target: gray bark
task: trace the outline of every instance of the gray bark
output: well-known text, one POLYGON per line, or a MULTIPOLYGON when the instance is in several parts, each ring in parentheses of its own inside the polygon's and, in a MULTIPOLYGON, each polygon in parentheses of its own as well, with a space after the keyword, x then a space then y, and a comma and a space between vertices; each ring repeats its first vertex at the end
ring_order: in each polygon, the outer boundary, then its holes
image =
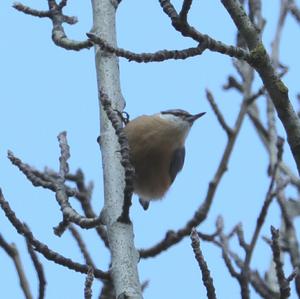
MULTIPOLYGON (((100 98, 99 100, 100 112, 100 132, 101 148, 104 179, 104 195, 105 199, 104 208, 102 212, 103 221, 107 228, 107 232, 112 261, 111 273, 117 298, 142 299, 141 288, 138 275, 137 266, 139 256, 134 244, 134 239, 133 228, 131 224, 124 224, 116 221, 121 214, 124 195, 124 170, 120 163, 119 146, 115 133, 101 106, 100 98)), ((115 55, 104 52, 95 44, 95 57, 97 76, 98 90, 102 89, 108 96, 112 102, 113 108, 122 111, 125 105, 120 89, 119 70, 118 60, 115 55)), ((92 32, 102 37, 113 45, 117 46, 116 40, 115 19, 116 9, 111 0, 92 0, 93 10, 93 28, 92 32)))

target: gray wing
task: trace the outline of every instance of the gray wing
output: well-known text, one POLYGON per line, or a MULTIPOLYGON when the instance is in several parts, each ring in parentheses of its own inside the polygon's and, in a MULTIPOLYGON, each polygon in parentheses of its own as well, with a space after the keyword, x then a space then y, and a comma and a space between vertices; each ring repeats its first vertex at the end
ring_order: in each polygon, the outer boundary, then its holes
POLYGON ((170 165, 169 172, 172 184, 175 179, 177 175, 181 170, 183 168, 185 156, 185 147, 183 147, 175 150, 172 156, 170 165))

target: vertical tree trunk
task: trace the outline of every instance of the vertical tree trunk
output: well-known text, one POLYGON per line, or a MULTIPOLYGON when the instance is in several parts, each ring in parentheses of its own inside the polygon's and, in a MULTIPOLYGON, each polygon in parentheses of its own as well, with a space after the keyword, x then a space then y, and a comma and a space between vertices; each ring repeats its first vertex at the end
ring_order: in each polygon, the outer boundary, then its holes
MULTIPOLYGON (((108 237, 112 261, 111 273, 117 298, 141 299, 142 297, 137 268, 139 257, 133 241, 134 237, 132 225, 124 224, 117 221, 117 219, 121 214, 124 195, 124 170, 120 163, 119 146, 115 133, 101 106, 100 97, 99 99, 101 127, 100 131, 101 133, 100 138, 104 178, 104 191, 105 201, 104 208, 102 213, 104 222, 107 228, 108 237)), ((102 89, 109 97, 112 101, 112 106, 118 110, 122 111, 125 105, 120 89, 119 70, 118 59, 113 55, 104 52, 95 45, 95 55, 97 76, 98 90, 102 89)), ((115 47, 117 45, 116 41, 115 18, 116 9, 113 4, 113 0, 92 0, 93 10, 93 32, 102 37, 115 47)))

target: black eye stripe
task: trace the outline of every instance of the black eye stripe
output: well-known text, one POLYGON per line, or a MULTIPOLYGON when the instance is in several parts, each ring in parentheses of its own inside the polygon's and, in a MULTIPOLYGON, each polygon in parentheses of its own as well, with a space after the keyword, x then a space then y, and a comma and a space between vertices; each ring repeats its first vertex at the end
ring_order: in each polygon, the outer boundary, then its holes
POLYGON ((165 114, 171 114, 175 116, 191 116, 189 115, 191 114, 186 111, 179 109, 172 109, 170 110, 163 111, 160 113, 165 114))

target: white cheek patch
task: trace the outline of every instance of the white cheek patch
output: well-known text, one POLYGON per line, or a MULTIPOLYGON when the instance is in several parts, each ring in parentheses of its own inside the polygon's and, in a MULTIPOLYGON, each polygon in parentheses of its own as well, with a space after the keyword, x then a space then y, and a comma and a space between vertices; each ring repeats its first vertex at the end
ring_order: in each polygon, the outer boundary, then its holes
POLYGON ((164 120, 168 121, 174 124, 177 128, 181 130, 184 136, 183 135, 184 140, 187 136, 189 132, 191 127, 189 123, 188 122, 183 120, 179 117, 176 116, 172 114, 161 114, 161 113, 157 115, 164 120))
POLYGON ((183 121, 178 117, 172 114, 163 114, 159 113, 158 116, 163 119, 169 121, 176 123, 181 122, 183 121))

